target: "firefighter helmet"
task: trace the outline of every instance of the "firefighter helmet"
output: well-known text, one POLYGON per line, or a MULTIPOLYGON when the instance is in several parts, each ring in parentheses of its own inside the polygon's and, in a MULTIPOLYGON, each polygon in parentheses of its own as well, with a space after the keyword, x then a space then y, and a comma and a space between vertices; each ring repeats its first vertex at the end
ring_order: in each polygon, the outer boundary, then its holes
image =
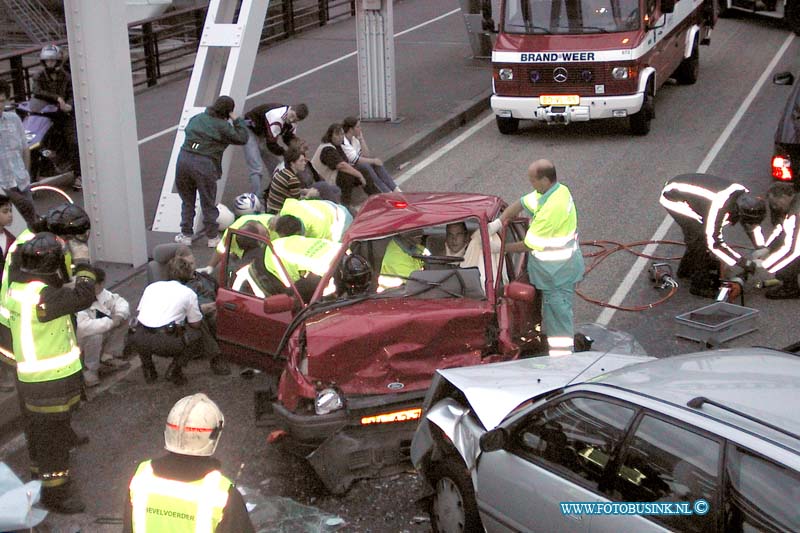
POLYGON ((65 243, 52 233, 46 232, 42 232, 37 234, 30 240, 22 244, 20 248, 20 266, 22 271, 36 275, 50 275, 55 274, 63 268, 65 263, 64 252, 65 243))
POLYGON ((59 236, 72 236, 86 234, 91 228, 91 223, 88 215, 81 206, 66 202, 50 209, 47 213, 45 217, 47 224, 47 230, 59 236))
POLYGON ((339 294, 345 294, 349 296, 357 296, 366 293, 369 289, 372 279, 372 268, 365 258, 357 254, 347 255, 342 259, 336 272, 334 280, 339 294))
POLYGON ((747 193, 742 193, 736 200, 736 204, 740 222, 744 224, 755 225, 762 222, 766 214, 766 203, 764 199, 755 195, 747 193))
POLYGON ((180 454, 194 456, 211 456, 215 452, 224 424, 224 417, 218 406, 203 393, 199 393, 181 398, 175 403, 168 416, 165 428, 165 448, 169 451, 180 454))

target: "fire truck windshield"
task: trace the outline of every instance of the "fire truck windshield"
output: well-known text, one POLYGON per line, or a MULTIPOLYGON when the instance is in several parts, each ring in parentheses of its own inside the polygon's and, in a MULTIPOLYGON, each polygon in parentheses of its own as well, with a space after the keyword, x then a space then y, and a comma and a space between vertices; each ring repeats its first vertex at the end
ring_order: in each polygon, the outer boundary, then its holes
POLYGON ((507 0, 505 4, 504 31, 508 33, 541 34, 582 34, 632 31, 639 29, 642 20, 638 0, 507 0))

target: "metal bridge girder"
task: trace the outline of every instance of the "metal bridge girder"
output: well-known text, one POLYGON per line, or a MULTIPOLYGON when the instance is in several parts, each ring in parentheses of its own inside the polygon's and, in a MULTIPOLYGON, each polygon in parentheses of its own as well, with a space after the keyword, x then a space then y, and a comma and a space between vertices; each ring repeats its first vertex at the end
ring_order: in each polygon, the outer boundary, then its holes
MULTIPOLYGON (((178 232, 180 225, 180 199, 174 188, 177 158, 185 137, 185 126, 194 115, 201 112, 220 95, 230 95, 236 102, 235 114, 242 115, 264 23, 270 0, 210 0, 204 27, 171 154, 154 220, 153 231, 178 232), (237 17, 234 21, 238 5, 242 4, 237 17)), ((222 162, 222 177, 218 186, 216 202, 219 202, 224 192, 230 166, 231 150, 225 152, 222 162)), ((201 218, 199 209, 195 224, 196 229, 201 218)))

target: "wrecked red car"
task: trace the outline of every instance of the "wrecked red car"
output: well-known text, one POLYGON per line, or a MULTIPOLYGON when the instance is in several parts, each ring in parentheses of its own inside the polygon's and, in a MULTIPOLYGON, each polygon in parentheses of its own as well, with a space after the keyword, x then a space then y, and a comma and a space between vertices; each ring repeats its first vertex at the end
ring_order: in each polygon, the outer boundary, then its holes
POLYGON ((534 289, 527 282, 523 254, 504 254, 504 242, 523 239, 526 228, 524 221, 513 222, 499 235, 490 237, 486 225, 503 211, 505 203, 496 196, 450 193, 390 193, 370 197, 345 234, 339 254, 306 306, 297 296, 282 294, 262 298, 234 289, 233 277, 242 264, 230 256, 223 261, 218 299, 218 338, 225 354, 234 362, 263 371, 258 377, 265 380, 265 391, 256 394, 257 418, 269 412, 269 420, 286 433, 282 441, 289 449, 306 457, 330 492, 342 493, 354 480, 406 467, 411 439, 421 414, 422 402, 435 370, 502 361, 541 352, 534 289), (370 288, 358 296, 337 294, 333 280, 340 261, 347 254, 357 254, 366 259, 373 272, 370 288), (408 255, 400 260, 419 268, 398 275, 387 263, 397 260, 398 248, 408 255), (458 235, 468 243, 465 250, 454 253, 449 245, 458 235), (270 378, 277 380, 277 392, 270 391, 270 378))

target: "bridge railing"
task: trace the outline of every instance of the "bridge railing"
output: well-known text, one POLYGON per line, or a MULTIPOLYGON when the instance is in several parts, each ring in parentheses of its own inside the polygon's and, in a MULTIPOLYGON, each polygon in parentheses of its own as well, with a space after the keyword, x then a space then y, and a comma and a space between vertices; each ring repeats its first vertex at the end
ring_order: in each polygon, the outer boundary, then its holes
MULTIPOLYGON (((128 27, 134 88, 155 86, 165 79, 191 70, 202 33, 207 7, 203 6, 175 10, 156 17, 130 23, 128 27)), ((272 0, 267 14, 260 44, 265 47, 307 30, 350 17, 355 16, 355 0, 272 0)), ((39 61, 40 46, 0 55, 0 80, 8 80, 12 86, 13 100, 20 101, 28 99, 32 91, 33 79, 41 68, 39 61)), ((66 54, 67 39, 54 43, 65 47, 66 54)))

